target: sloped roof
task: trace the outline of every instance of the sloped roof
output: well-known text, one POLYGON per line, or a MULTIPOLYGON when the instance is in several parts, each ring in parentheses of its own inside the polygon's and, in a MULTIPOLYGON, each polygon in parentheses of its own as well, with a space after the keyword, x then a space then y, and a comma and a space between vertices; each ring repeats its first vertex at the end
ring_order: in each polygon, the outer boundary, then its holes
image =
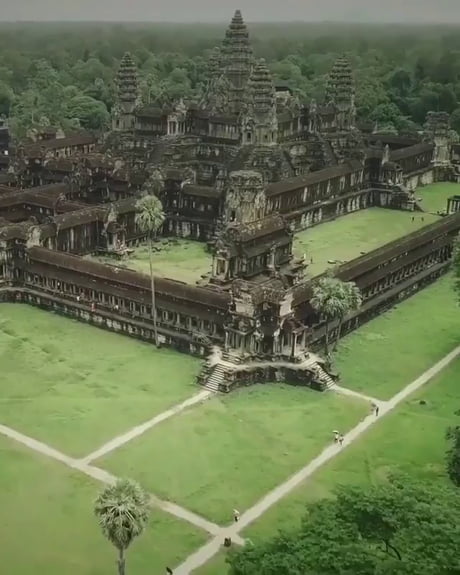
MULTIPOLYGON (((80 257, 57 251, 35 246, 28 250, 29 257, 33 260, 90 276, 107 282, 125 286, 129 288, 139 288, 150 292, 150 276, 129 270, 86 260, 80 257)), ((168 297, 172 297, 185 302, 196 303, 208 307, 213 307, 226 311, 230 302, 230 295, 222 290, 194 286, 168 279, 158 277, 155 281, 155 289, 158 294, 168 297)))
POLYGON ((353 161, 343 164, 312 172, 308 174, 291 178, 270 184, 266 189, 265 192, 268 197, 316 184, 326 180, 347 175, 353 173, 362 169, 362 164, 358 161, 353 161))

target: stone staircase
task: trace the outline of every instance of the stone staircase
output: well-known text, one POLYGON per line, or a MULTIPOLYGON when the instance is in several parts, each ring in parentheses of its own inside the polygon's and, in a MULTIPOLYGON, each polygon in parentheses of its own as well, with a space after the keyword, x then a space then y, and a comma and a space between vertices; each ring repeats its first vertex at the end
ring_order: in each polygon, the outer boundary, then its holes
POLYGON ((336 383, 333 377, 325 370, 323 366, 318 363, 316 363, 314 367, 315 375, 315 379, 316 379, 321 391, 326 391, 332 388, 336 383))
POLYGON ((225 369, 222 365, 218 364, 209 372, 207 377, 203 383, 203 387, 208 390, 214 392, 218 392, 222 383, 224 382, 225 378, 225 369))
POLYGON ((223 351, 222 354, 222 360, 227 361, 225 362, 231 363, 236 365, 240 365, 242 361, 240 356, 229 351, 223 351))

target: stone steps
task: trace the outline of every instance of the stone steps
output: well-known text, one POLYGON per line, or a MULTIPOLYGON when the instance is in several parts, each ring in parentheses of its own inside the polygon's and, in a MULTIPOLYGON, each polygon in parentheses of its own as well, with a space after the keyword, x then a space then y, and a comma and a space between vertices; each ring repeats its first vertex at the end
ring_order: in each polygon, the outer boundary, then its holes
POLYGON ((225 378, 225 369, 222 365, 217 365, 212 371, 206 380, 204 384, 204 388, 210 391, 217 392, 220 390, 220 386, 223 382, 225 378))
POLYGON ((335 381, 329 374, 321 365, 317 363, 316 366, 316 370, 317 374, 319 377, 321 385, 322 391, 327 391, 327 390, 332 388, 336 383, 335 381))
POLYGON ((225 362, 231 363, 237 365, 241 364, 241 358, 237 355, 230 352, 223 352, 222 355, 222 360, 227 361, 225 362))

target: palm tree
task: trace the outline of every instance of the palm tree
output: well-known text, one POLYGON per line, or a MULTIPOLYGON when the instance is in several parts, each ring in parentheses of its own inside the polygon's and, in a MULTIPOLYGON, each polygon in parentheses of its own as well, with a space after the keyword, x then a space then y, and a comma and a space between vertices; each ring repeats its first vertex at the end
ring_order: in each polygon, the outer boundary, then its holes
POLYGON ((113 485, 109 485, 100 493, 95 502, 94 511, 104 535, 118 550, 118 575, 125 575, 125 566, 126 562, 125 555, 126 551, 135 538, 143 532, 147 522, 149 511, 149 503, 148 496, 138 484, 130 480, 120 479, 113 485))
POLYGON ((338 315, 339 321, 336 338, 334 346, 335 351, 337 348, 339 339, 340 339, 343 322, 345 317, 350 313, 359 309, 362 304, 362 296, 360 290, 354 282, 344 282, 337 280, 340 284, 340 288, 343 292, 343 305, 338 315))
POLYGON ((151 291, 152 316, 154 328, 154 335, 155 343, 158 347, 157 315, 155 297, 155 280, 153 272, 153 241, 165 218, 161 202, 155 195, 147 195, 136 202, 136 224, 139 229, 148 236, 149 261, 150 267, 151 291))
POLYGON ((311 305, 316 312, 326 319, 325 328, 325 349, 326 355, 329 355, 329 325, 332 320, 345 314, 346 304, 345 292, 342 289, 341 282, 336 278, 326 275, 318 280, 313 289, 313 295, 310 301, 311 305))

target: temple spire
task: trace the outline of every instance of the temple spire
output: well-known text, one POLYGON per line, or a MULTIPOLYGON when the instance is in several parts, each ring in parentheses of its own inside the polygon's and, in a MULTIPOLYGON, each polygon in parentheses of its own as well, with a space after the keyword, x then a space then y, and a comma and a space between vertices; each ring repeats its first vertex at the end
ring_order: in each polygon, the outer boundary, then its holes
POLYGON ((121 60, 116 79, 116 103, 114 107, 113 118, 113 130, 131 130, 134 124, 134 112, 139 102, 139 91, 136 65, 129 52, 126 52, 121 60))
POLYGON ((332 105, 336 108, 337 116, 337 128, 347 130, 354 125, 355 116, 356 112, 355 107, 355 88, 352 69, 350 62, 346 57, 339 57, 336 61, 329 76, 326 88, 326 103, 332 105))
POLYGON ((226 34, 223 44, 223 62, 226 75, 232 86, 230 97, 230 113, 239 113, 243 98, 244 89, 251 73, 253 62, 253 53, 249 38, 249 34, 240 10, 236 10, 226 34))

